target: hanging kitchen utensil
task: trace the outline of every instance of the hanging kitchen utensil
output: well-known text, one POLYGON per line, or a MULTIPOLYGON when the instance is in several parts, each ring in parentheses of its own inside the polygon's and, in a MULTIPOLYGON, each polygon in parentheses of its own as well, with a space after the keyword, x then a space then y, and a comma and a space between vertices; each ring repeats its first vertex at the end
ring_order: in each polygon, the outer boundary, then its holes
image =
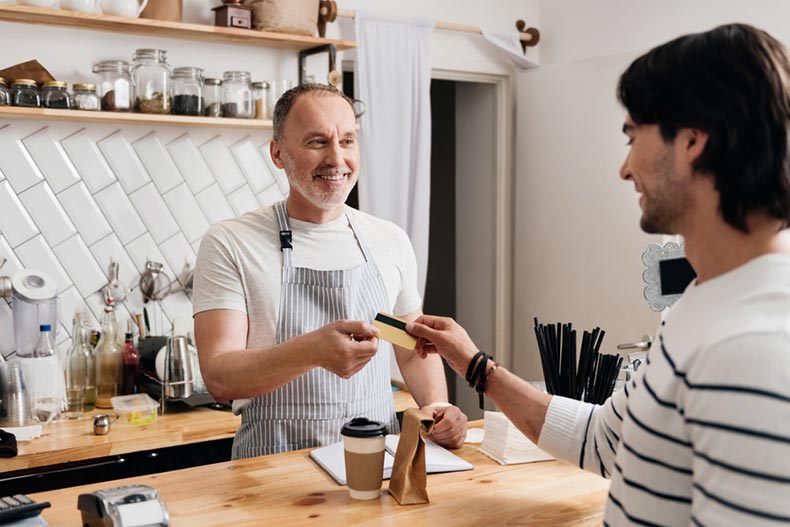
POLYGON ((172 286, 170 278, 162 271, 163 265, 158 262, 146 261, 146 269, 142 274, 140 278, 139 285, 144 301, 156 301, 160 300, 168 295, 172 286))
POLYGON ((115 261, 111 260, 110 265, 109 280, 108 284, 104 287, 104 294, 105 302, 108 306, 110 304, 109 300, 113 299, 116 305, 121 303, 127 298, 127 288, 119 281, 119 263, 115 261))

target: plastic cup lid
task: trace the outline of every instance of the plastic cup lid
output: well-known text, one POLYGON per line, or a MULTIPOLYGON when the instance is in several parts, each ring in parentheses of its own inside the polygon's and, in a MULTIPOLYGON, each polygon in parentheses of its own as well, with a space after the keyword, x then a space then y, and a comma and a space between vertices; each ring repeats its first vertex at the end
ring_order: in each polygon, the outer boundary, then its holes
POLYGON ((386 427, 384 423, 378 421, 370 420, 364 417, 358 417, 360 418, 355 418, 343 425, 341 432, 344 436, 365 438, 382 436, 386 434, 386 427))

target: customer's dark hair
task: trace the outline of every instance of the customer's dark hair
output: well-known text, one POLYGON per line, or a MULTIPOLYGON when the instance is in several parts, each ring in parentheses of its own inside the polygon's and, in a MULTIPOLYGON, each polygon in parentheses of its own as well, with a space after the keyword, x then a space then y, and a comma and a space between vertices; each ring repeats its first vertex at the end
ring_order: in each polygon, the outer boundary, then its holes
POLYGON ((709 134, 706 148, 694 165, 695 170, 710 174, 720 195, 720 208, 724 220, 735 228, 747 233, 746 217, 750 212, 762 211, 790 226, 790 158, 788 150, 788 127, 790 123, 790 62, 781 44, 767 33, 747 25, 733 23, 702 33, 683 36, 656 48, 635 60, 621 76, 618 85, 618 98, 636 124, 658 124, 663 138, 670 142, 680 128, 697 128, 709 134))
POLYGON ((276 140, 282 140, 282 136, 286 119, 291 109, 299 96, 304 94, 327 95, 335 95, 347 101, 353 112, 353 104, 352 100, 334 86, 315 83, 307 83, 298 85, 282 94, 276 103, 274 110, 273 121, 273 138, 276 140))

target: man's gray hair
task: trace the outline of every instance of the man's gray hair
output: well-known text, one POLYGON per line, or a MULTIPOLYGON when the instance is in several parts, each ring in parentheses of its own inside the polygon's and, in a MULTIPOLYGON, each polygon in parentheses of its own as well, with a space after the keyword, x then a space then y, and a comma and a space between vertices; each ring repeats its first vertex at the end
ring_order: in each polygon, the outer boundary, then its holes
POLYGON ((275 106, 273 118, 273 138, 281 142, 287 116, 298 97, 304 94, 327 95, 335 95, 342 98, 348 103, 352 110, 354 109, 352 100, 334 86, 315 83, 301 84, 285 92, 278 100, 275 106))

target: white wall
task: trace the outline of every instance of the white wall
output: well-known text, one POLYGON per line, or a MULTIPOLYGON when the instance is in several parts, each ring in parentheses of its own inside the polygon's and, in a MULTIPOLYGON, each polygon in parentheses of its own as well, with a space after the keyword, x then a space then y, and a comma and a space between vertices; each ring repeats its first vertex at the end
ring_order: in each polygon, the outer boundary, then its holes
POLYGON ((638 226, 640 212, 632 184, 618 180, 618 170, 627 151, 621 129, 624 112, 615 99, 617 77, 635 57, 652 47, 677 36, 734 21, 747 22, 767 30, 785 42, 790 42, 790 2, 777 1, 696 0, 692 1, 604 0, 544 0, 540 1, 541 61, 544 67, 518 75, 518 104, 514 318, 514 363, 516 372, 529 379, 541 379, 537 348, 532 330, 532 317, 537 316, 544 322, 571 321, 581 330, 599 325, 608 332, 602 349, 613 353, 617 343, 639 340, 643 334, 653 334, 659 318, 642 299, 641 254, 648 242, 661 242, 660 237, 643 235, 638 226))

